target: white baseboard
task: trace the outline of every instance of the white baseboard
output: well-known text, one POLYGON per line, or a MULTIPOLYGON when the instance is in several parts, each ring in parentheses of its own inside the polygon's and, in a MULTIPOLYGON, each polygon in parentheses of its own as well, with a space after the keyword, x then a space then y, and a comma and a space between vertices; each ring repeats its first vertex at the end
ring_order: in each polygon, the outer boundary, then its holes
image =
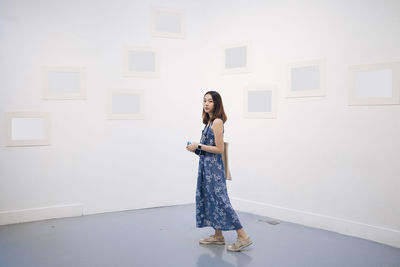
POLYGON ((362 238, 400 248, 400 230, 392 229, 384 227, 376 226, 344 219, 305 211, 292 209, 268 204, 260 202, 231 197, 230 199, 234 208, 240 211, 247 212, 280 220, 303 225, 331 231, 346 235, 362 238))
POLYGON ((70 217, 81 216, 83 213, 83 205, 79 203, 75 204, 72 204, 53 206, 44 207, 28 209, 16 210, 6 211, 0 212, 0 225, 4 225, 11 224, 27 222, 44 220, 56 218, 70 217))

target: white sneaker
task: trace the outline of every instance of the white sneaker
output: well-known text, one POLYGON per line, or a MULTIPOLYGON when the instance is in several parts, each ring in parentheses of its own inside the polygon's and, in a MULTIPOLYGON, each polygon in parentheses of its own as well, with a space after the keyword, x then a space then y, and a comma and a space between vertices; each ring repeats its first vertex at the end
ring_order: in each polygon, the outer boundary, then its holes
POLYGON ((246 247, 250 246, 252 243, 252 242, 249 236, 248 236, 246 240, 242 240, 238 238, 237 237, 237 241, 233 244, 228 246, 227 249, 228 251, 232 251, 237 252, 246 247))
POLYGON ((199 243, 202 244, 210 244, 225 245, 224 237, 223 236, 221 237, 213 235, 211 235, 211 236, 207 238, 203 238, 199 240, 199 243))

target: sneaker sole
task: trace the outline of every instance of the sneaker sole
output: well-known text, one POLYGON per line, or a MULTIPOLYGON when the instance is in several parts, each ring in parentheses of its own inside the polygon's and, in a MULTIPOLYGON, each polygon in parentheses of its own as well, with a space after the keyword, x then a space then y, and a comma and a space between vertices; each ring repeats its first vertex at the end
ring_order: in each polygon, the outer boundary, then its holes
POLYGON ((212 244, 221 245, 225 245, 225 242, 220 241, 222 242, 211 242, 203 241, 199 241, 200 244, 207 244, 205 245, 212 244))
POLYGON ((229 248, 226 250, 236 252, 243 250, 242 249, 247 247, 251 245, 253 243, 251 240, 251 242, 237 249, 229 249, 229 248))

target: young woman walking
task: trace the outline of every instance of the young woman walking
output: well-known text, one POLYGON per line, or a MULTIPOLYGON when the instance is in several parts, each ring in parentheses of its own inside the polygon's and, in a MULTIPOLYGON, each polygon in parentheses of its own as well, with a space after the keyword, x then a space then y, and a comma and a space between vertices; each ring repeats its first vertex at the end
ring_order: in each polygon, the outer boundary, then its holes
POLYGON ((203 122, 206 126, 203 130, 200 144, 193 142, 186 147, 188 151, 194 152, 200 156, 196 194, 196 226, 200 228, 209 226, 214 228, 215 233, 207 238, 200 239, 200 244, 213 244, 226 245, 221 231, 236 230, 238 236, 236 242, 228 246, 226 250, 233 251, 238 251, 252 244, 250 237, 245 232, 236 213, 232 207, 227 191, 225 173, 221 154, 224 152, 223 127, 227 117, 224 111, 222 100, 218 92, 214 91, 209 91, 204 95, 203 104, 203 112, 202 114, 203 122))

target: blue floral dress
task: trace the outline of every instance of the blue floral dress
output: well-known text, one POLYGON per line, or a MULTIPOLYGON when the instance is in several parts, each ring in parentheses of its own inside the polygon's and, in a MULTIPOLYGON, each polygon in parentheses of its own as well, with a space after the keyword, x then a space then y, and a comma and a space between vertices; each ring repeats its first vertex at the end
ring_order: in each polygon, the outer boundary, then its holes
MULTIPOLYGON (((228 196, 223 162, 221 154, 216 154, 205 151, 205 155, 200 155, 198 172, 198 176, 196 194, 196 226, 200 228, 209 226, 214 228, 216 230, 237 230, 243 228, 236 213, 232 207, 228 196)), ((200 143, 205 145, 215 146, 215 138, 214 133, 211 127, 212 123, 203 129, 202 136, 200 143)))

